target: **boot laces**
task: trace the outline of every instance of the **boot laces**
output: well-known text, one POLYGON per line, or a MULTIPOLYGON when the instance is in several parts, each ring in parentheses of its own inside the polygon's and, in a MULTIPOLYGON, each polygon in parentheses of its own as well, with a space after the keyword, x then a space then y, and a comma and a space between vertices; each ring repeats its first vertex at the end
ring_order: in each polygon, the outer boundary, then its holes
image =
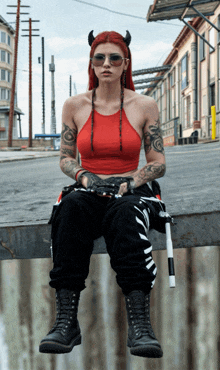
POLYGON ((149 306, 149 302, 147 299, 145 304, 145 301, 144 303, 142 298, 136 297, 134 301, 130 299, 128 299, 128 307, 131 323, 135 331, 136 336, 142 336, 148 334, 149 334, 153 337, 155 337, 153 330, 151 326, 150 319, 149 306))
POLYGON ((134 311, 132 316, 134 316, 132 319, 132 324, 134 325, 135 331, 141 334, 147 334, 149 333, 149 329, 150 321, 146 320, 145 308, 142 301, 140 300, 136 302, 135 307, 135 311, 134 311))
POLYGON ((57 297, 56 301, 57 305, 57 316, 56 321, 53 328, 52 328, 51 332, 55 330, 62 332, 60 331, 65 332, 68 327, 73 321, 76 317, 75 313, 74 315, 74 310, 76 310, 77 306, 77 300, 74 294, 72 297, 64 296, 65 297, 60 297, 60 299, 57 297))

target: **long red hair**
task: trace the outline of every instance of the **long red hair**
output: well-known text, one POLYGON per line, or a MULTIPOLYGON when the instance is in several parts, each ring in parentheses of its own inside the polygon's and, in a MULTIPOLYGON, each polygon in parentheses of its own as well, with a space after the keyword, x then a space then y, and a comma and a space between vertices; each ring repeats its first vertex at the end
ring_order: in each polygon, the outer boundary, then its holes
MULTIPOLYGON (((91 58, 93 57, 95 49, 99 44, 106 43, 113 43, 119 46, 124 54, 124 57, 129 59, 130 60, 126 73, 126 82, 124 87, 131 90, 135 91, 134 82, 133 84, 132 75, 132 66, 131 53, 129 48, 124 41, 122 35, 114 31, 106 31, 97 35, 91 46, 90 57, 91 58)), ((98 79, 95 74, 93 69, 92 68, 92 64, 90 59, 88 71, 89 77, 89 88, 87 89, 91 90, 96 87, 98 86, 98 79)))

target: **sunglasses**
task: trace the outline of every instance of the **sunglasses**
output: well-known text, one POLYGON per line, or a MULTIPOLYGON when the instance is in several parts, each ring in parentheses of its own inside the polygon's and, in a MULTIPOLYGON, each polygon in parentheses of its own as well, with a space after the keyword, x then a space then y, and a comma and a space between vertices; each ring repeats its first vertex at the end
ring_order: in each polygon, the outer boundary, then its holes
MULTIPOLYGON (((123 60, 128 60, 128 58, 123 58, 121 55, 117 54, 111 54, 108 58, 110 62, 110 65, 118 67, 122 65, 123 60)), ((97 54, 90 58, 92 62, 93 66, 98 67, 103 65, 106 58, 107 57, 103 54, 97 54)))

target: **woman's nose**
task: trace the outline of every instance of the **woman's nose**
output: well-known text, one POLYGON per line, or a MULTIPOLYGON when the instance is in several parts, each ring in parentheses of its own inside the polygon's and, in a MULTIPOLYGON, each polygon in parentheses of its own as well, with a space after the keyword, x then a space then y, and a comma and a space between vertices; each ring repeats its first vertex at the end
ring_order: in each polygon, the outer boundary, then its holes
POLYGON ((111 64, 110 65, 110 60, 109 56, 105 56, 105 60, 104 61, 103 66, 110 66, 111 64))

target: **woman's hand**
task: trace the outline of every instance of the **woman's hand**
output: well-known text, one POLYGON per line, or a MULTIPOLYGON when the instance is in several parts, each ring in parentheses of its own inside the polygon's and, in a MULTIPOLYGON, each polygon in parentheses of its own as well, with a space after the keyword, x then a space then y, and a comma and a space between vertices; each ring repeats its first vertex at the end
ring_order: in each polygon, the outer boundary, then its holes
POLYGON ((104 179, 100 179, 97 175, 94 174, 89 172, 84 172, 86 173, 82 175, 81 180, 82 185, 87 189, 87 191, 95 192, 97 195, 110 197, 114 195, 117 196, 117 195, 122 196, 126 193, 129 192, 133 193, 133 189, 135 188, 135 183, 133 177, 112 177, 104 179))

